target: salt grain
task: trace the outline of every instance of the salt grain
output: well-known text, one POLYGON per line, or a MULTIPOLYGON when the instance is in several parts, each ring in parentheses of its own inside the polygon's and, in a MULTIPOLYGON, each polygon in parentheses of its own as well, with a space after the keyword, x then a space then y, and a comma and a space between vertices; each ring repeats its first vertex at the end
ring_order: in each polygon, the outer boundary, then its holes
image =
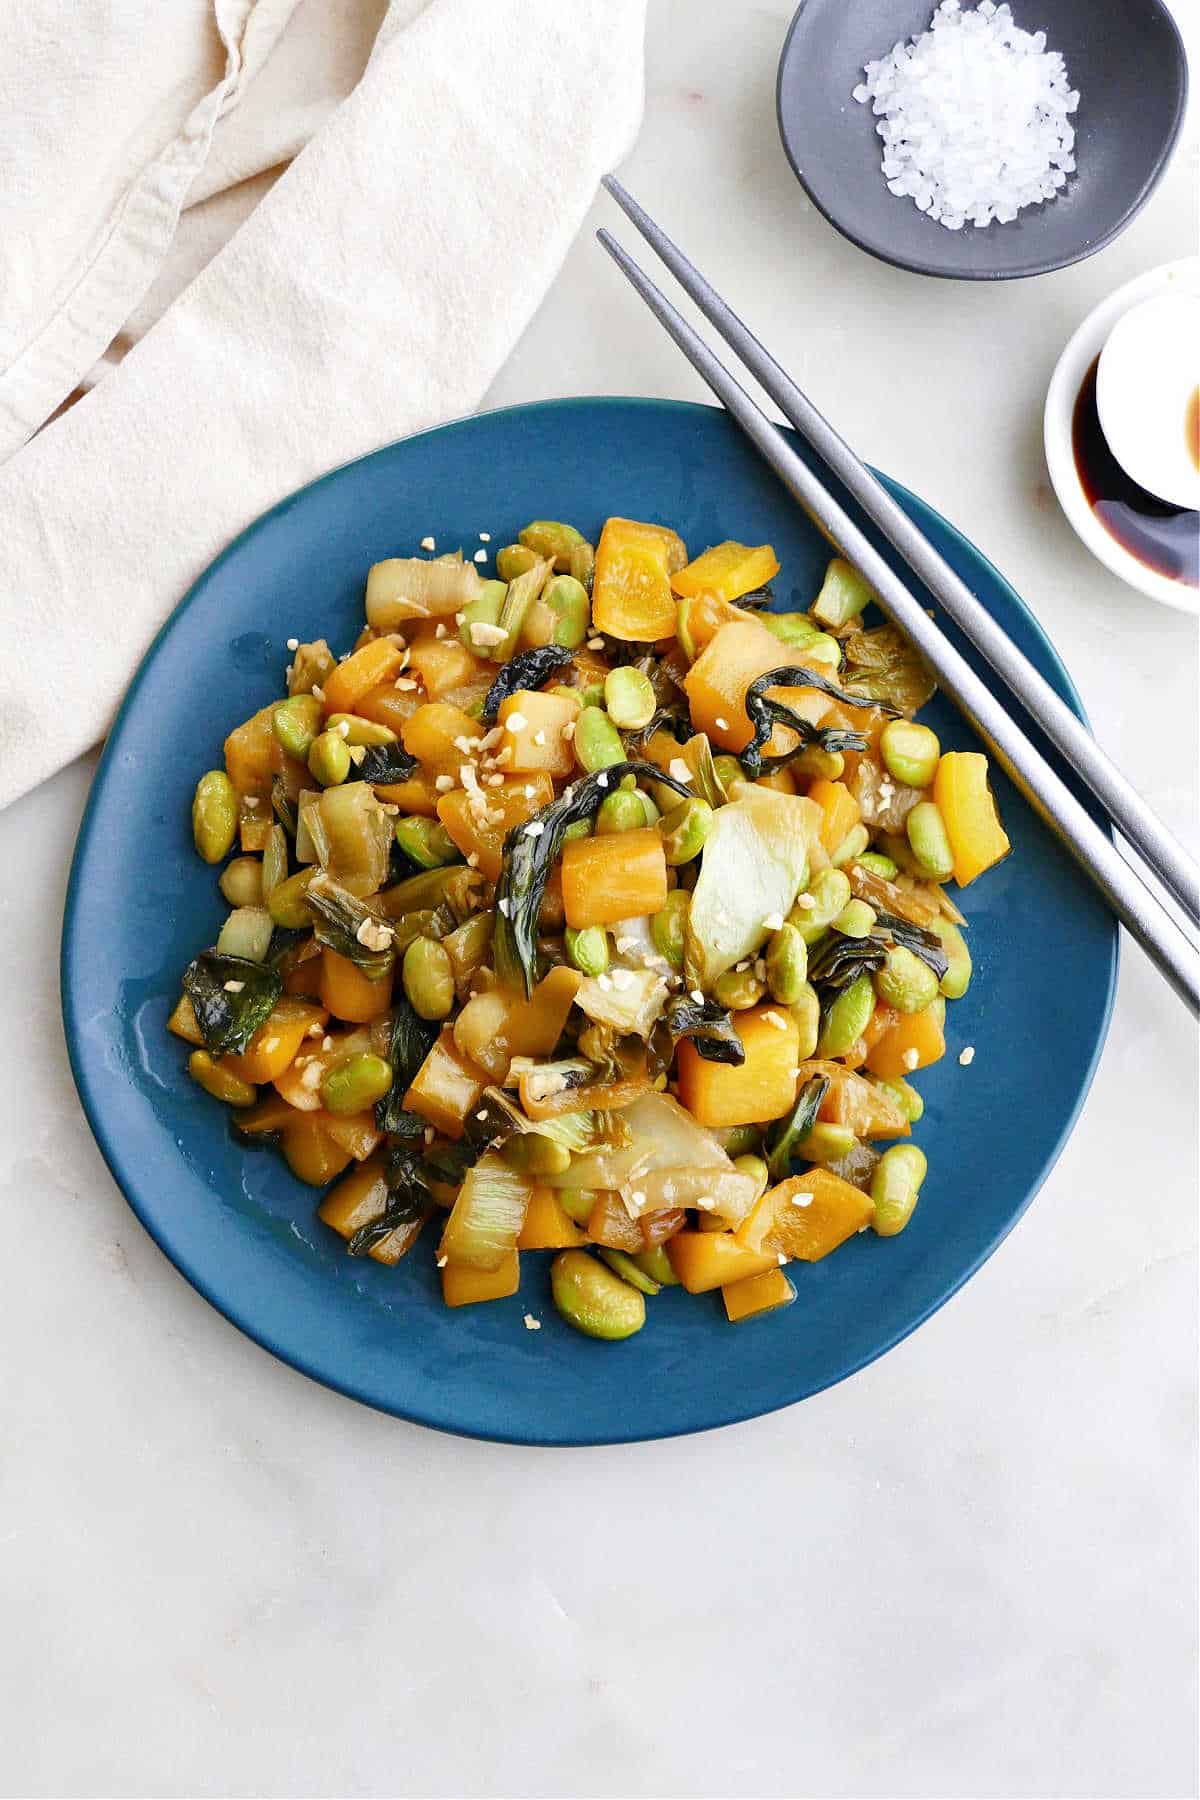
POLYGON ((959 0, 942 0, 933 13, 929 30, 865 65, 865 81, 854 88, 853 99, 871 105, 883 144, 882 173, 891 194, 911 199, 920 212, 950 230, 1012 222, 1023 208, 1056 198, 1075 169, 1075 131, 1068 118, 1079 106, 1080 92, 1071 89, 1062 54, 1047 50, 1045 31, 1026 32, 1015 25, 1009 5, 986 0, 964 11, 959 0))

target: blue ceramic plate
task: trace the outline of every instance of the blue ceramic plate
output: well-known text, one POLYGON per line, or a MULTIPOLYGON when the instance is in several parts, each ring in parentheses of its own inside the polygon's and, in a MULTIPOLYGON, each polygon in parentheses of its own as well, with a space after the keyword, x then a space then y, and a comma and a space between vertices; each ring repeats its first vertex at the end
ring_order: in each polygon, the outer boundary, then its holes
MULTIPOLYGON (((413 553, 423 535, 472 551, 483 529, 501 546, 532 516, 569 518, 594 536, 609 513, 668 521, 696 548, 730 536, 773 543, 784 567, 775 589, 785 608, 809 604, 829 549, 720 410, 635 399, 580 399, 494 412, 412 438, 326 476, 259 519, 204 575, 164 627, 134 679, 99 766, 77 848, 65 913, 62 978, 67 1039, 82 1103, 109 1166, 137 1215, 181 1272, 231 1320, 265 1347, 327 1385, 405 1418, 460 1433, 535 1444, 584 1444, 652 1438, 728 1424, 802 1399, 875 1359, 932 1313, 982 1264, 1024 1211, 1058 1155, 1090 1082, 1109 1018, 1116 968, 1115 927, 1088 887, 1002 776, 996 784, 1014 855, 968 891, 975 980, 948 1015, 949 1055, 920 1079, 927 1110, 918 1134, 931 1168, 913 1224, 895 1240, 863 1234, 821 1264, 794 1270, 798 1301, 782 1314, 737 1329, 726 1325, 719 1298, 666 1290, 649 1305, 646 1330, 623 1345, 596 1344, 562 1325, 550 1304, 545 1255, 525 1256, 520 1294, 505 1302, 450 1312, 442 1307, 429 1240, 393 1271, 356 1259, 315 1218, 316 1197, 271 1153, 247 1153, 232 1141, 224 1112, 185 1076, 183 1047, 163 1030, 187 960, 214 938, 224 911, 215 881, 191 850, 188 807, 198 775, 220 761, 225 731, 281 692, 287 638, 325 636, 342 649, 359 633, 366 568, 384 555, 413 553), (969 1069, 957 1057, 968 1043, 978 1052, 969 1069)), ((893 484, 893 491, 1049 680, 1078 709, 1067 674, 1021 601, 985 559, 921 501, 893 484)), ((938 700, 927 714, 948 747, 973 742, 951 708, 938 700)))

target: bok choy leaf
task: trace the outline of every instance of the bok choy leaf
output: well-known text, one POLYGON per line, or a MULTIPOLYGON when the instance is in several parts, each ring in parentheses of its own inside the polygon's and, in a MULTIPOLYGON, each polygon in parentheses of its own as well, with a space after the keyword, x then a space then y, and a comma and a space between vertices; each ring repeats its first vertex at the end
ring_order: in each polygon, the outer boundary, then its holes
POLYGON ((430 1212, 434 1203, 421 1169, 419 1155, 406 1145, 391 1147, 386 1155, 384 1170, 387 1187, 387 1199, 383 1212, 360 1228, 349 1240, 348 1252, 352 1257, 365 1254, 400 1225, 409 1224, 430 1212))
POLYGON ((417 1119, 417 1132, 411 1131, 409 1122, 418 1116, 404 1111, 403 1098, 438 1036, 438 1024, 421 1019, 401 989, 394 1000, 389 1058, 393 1074, 392 1084, 387 1094, 376 1103, 375 1119, 378 1130, 412 1137, 423 1130, 424 1121, 417 1119))
POLYGON ((394 934, 391 924, 370 907, 325 874, 318 874, 307 886, 305 897, 314 915, 314 935, 319 943, 346 957, 371 978, 381 978, 395 959, 394 934))
POLYGON ((889 712, 897 711, 883 699, 849 693, 807 666, 784 666, 764 673, 749 684, 744 701, 745 710, 755 729, 752 739, 740 753, 742 767, 751 779, 783 767, 805 748, 817 747, 830 752, 863 751, 867 741, 859 733, 817 728, 783 702, 769 698, 765 691, 772 687, 814 688, 842 704, 852 707, 874 706, 889 712), (777 723, 797 733, 799 740, 795 747, 781 756, 765 758, 762 751, 777 723))
POLYGON ((562 646, 552 644, 522 652, 504 665, 487 693, 480 716, 481 723, 489 727, 495 724, 501 703, 518 690, 538 690, 549 677, 572 662, 576 652, 562 646))
POLYGON ((660 1055, 663 1066, 669 1066, 675 1046, 684 1038, 690 1039, 701 1056, 710 1061, 737 1066, 745 1062, 745 1050, 734 1028, 729 1012, 710 999, 697 1002, 689 995, 677 995, 668 1002, 656 1028, 651 1050, 660 1055))
POLYGON ((755 955, 771 933, 766 921, 770 917, 786 918, 808 873, 811 843, 818 837, 822 815, 819 805, 808 799, 746 784, 737 788, 737 798, 716 810, 702 854, 700 873, 694 888, 685 933, 685 970, 689 987, 708 992, 719 977, 741 960, 755 955))
POLYGON ((862 973, 871 973, 887 961, 887 951, 883 942, 875 937, 857 938, 830 932, 810 960, 808 972, 809 980, 824 1000, 830 994, 836 994, 852 984, 862 973))
POLYGON ((684 798, 691 796, 691 787, 645 761, 627 761, 586 776, 568 786, 562 796, 535 814, 533 820, 514 826, 505 839, 500 877, 496 890, 496 916, 493 949, 495 971, 501 982, 511 987, 522 987, 527 997, 532 994, 535 977, 537 922, 550 873, 561 851, 565 833, 572 824, 593 818, 607 794, 616 790, 625 774, 663 784, 684 798), (532 824, 540 825, 541 831, 530 835, 532 824))
POLYGON ((940 981, 948 970, 948 961, 943 940, 934 933, 906 920, 884 912, 877 913, 875 930, 897 944, 908 948, 934 972, 940 981))
POLYGON ((776 1129, 767 1147, 767 1162, 769 1178, 772 1184, 783 1181, 789 1174, 791 1161, 797 1146, 810 1132, 829 1087, 828 1077, 820 1076, 809 1079, 802 1088, 792 1113, 776 1129))
POLYGON ((366 748, 366 753, 355 769, 356 779, 375 785, 397 784, 407 780, 418 770, 419 763, 404 750, 399 741, 366 748))
POLYGON ((936 690, 935 678, 915 647, 895 626, 887 625, 868 631, 855 630, 844 639, 845 678, 851 693, 851 704, 887 704, 893 711, 910 717, 926 704, 936 690))
POLYGON ((282 991, 282 978, 272 966, 213 952, 203 952, 186 968, 181 983, 191 1002, 206 1049, 213 1055, 242 1052, 269 1015, 282 991))

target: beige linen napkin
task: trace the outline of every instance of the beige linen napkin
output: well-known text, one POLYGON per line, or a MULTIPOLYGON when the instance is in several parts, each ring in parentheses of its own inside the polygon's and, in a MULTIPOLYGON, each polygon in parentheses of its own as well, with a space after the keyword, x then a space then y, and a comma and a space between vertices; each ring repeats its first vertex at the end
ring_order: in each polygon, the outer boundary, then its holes
POLYGON ((97 741, 154 629, 212 557, 262 510, 328 467, 476 406, 552 279, 604 172, 628 151, 641 117, 643 0, 356 0, 49 0, 18 8, 0 54, 0 806, 97 741), (85 397, 50 417, 81 386, 85 397))

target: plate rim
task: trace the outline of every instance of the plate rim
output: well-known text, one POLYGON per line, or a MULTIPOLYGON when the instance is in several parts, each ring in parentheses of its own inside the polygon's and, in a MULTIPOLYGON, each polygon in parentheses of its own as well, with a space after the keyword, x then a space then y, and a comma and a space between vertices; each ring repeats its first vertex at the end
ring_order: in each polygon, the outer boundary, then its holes
MULTIPOLYGON (((967 1265, 921 1310, 870 1350, 800 1395, 762 1405, 733 1403, 701 1424, 684 1424, 668 1430, 583 1430, 571 1436, 474 1428, 448 1421, 423 1408, 393 1406, 349 1377, 326 1371, 304 1350, 282 1344, 234 1299, 218 1294, 212 1282, 186 1258, 170 1249, 135 1193, 137 1184, 123 1175, 120 1153, 96 1095, 80 1048, 83 1038, 75 1012, 74 962, 83 949, 75 942, 81 871, 96 822, 95 800, 114 767, 120 733, 160 645, 183 611, 193 605, 210 576, 252 535, 310 491, 399 447, 508 415, 597 406, 726 416, 722 407, 651 396, 577 395, 514 404, 465 415, 387 443, 329 469, 259 514, 204 567, 160 625, 138 663, 111 724, 89 789, 71 861, 64 900, 59 962, 61 1014, 69 1064, 82 1109, 100 1154, 127 1206, 169 1263, 227 1322, 281 1362, 324 1387, 393 1418, 460 1437, 537 1448, 576 1449, 666 1440, 734 1426, 799 1404, 848 1379, 889 1353, 952 1299, 994 1254, 1026 1213, 1063 1153, 1089 1094, 1108 1039, 1120 960, 1120 937, 1115 919, 1111 919, 1106 1002, 1076 1100, 1019 1207, 967 1265)), ((890 486, 916 508, 923 524, 931 518, 983 565, 1006 592, 1060 670, 1068 703, 1090 730, 1089 719, 1073 679, 1037 616, 992 562, 956 526, 901 483, 892 481, 890 486)))
POLYGON ((830 226, 859 250, 895 268, 939 280, 956 281, 1002 281, 1034 278, 1069 268, 1102 251, 1125 231, 1146 205, 1164 175, 1179 141, 1187 109, 1190 75, 1186 48, 1180 28, 1165 0, 1142 0, 1159 14, 1174 37, 1178 78, 1173 123, 1162 149, 1134 199, 1106 233, 1086 240, 1076 252, 1065 257, 1049 258, 1018 267, 995 266, 976 270, 947 269, 932 262, 900 254, 860 235, 835 215, 811 188, 793 146, 785 119, 782 92, 785 68, 809 0, 799 0, 784 36, 776 71, 775 106, 777 129, 787 162, 808 199, 830 226))

